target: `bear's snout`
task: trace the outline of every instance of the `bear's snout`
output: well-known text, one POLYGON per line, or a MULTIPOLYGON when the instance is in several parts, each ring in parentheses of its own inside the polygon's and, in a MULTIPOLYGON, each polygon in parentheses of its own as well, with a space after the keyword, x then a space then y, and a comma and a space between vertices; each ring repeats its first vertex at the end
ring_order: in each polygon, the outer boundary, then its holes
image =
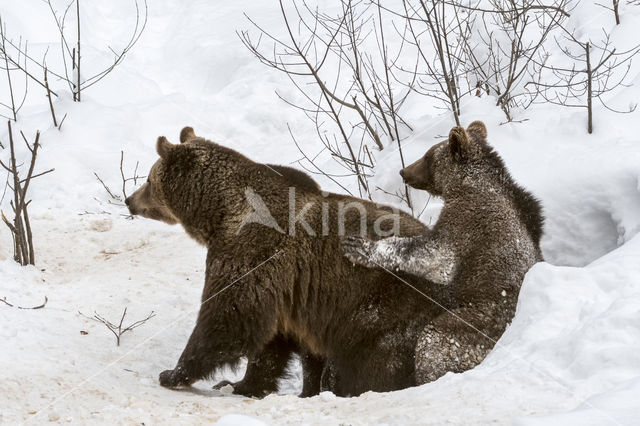
POLYGON ((133 215, 137 215, 140 213, 139 209, 136 209, 136 204, 134 198, 133 200, 133 195, 131 195, 124 200, 124 202, 128 209, 130 214, 133 215))
POLYGON ((131 215, 135 215, 138 213, 132 204, 132 196, 128 196, 124 201, 124 202, 128 209, 131 215))
POLYGON ((400 170, 399 173, 402 178, 404 183, 412 187, 416 180, 415 171, 416 166, 415 163, 414 163, 400 170))

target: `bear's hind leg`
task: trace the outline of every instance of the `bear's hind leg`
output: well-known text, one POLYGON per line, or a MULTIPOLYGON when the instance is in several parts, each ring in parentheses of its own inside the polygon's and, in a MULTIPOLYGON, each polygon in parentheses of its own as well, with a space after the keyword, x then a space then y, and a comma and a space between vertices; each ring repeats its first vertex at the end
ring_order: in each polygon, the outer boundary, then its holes
POLYGON ((399 390, 415 385, 414 362, 416 335, 415 326, 404 324, 402 328, 387 331, 381 334, 374 339, 359 342, 357 350, 344 356, 333 364, 329 363, 330 369, 325 370, 325 376, 330 374, 334 377, 327 377, 335 389, 330 389, 338 396, 358 396, 366 391, 385 392, 399 390))
POLYGON ((327 363, 326 359, 322 357, 314 355, 310 353, 301 352, 300 357, 303 373, 303 388, 300 397, 303 398, 314 396, 319 394, 321 390, 321 384, 324 370, 327 363))
POLYGON ((448 372, 460 373, 471 369, 480 364, 493 347, 505 329, 508 322, 512 319, 513 313, 508 306, 500 306, 496 303, 487 302, 485 303, 451 310, 440 315, 427 325, 419 336, 416 347, 416 380, 419 385, 436 380, 448 372))
POLYGON ((228 384, 232 385, 234 389, 232 393, 249 397, 260 398, 278 391, 278 380, 284 376, 286 368, 294 352, 298 351, 297 345, 290 339, 278 334, 272 341, 268 343, 262 351, 254 357, 249 358, 245 375, 241 381, 234 383, 224 381, 217 384, 214 388, 219 388, 228 384))

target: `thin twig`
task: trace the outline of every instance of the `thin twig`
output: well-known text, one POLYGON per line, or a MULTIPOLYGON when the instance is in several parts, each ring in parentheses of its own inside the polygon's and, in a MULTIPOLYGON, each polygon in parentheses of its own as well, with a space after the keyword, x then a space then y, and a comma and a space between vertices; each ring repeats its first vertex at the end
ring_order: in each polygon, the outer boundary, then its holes
POLYGON ((10 307, 15 307, 22 310, 34 310, 41 309, 45 307, 48 301, 48 299, 46 295, 44 301, 42 304, 32 307, 28 307, 16 306, 13 304, 9 303, 6 299, 6 297, 3 297, 0 301, 10 307))
POLYGON ((114 195, 113 193, 105 183, 99 176, 95 171, 94 174, 97 179, 102 185, 112 199, 116 200, 121 202, 123 200, 119 197, 121 196, 114 195))
POLYGON ((0 33, 2 50, 5 60, 5 65, 7 76, 7 80, 10 94, 11 104, 11 108, 13 115, 13 120, 16 121, 17 119, 17 115, 14 97, 13 87, 12 85, 11 74, 9 64, 9 58, 7 52, 6 53, 5 36, 4 29, 2 20, 0 15, 0 33))
POLYGON ((66 112, 62 119, 58 127, 58 130, 62 131, 61 130, 62 126, 67 116, 67 114, 66 112))
POLYGON ((153 310, 146 318, 134 322, 128 326, 123 327, 123 322, 126 316, 127 311, 127 307, 125 307, 119 322, 118 325, 112 323, 101 315, 94 311, 94 315, 91 317, 88 316, 79 311, 78 310, 78 314, 88 319, 104 324, 107 328, 116 338, 116 345, 120 347, 120 339, 123 334, 127 332, 131 331, 145 323, 156 315, 153 310))
POLYGON ((45 68, 44 73, 44 80, 46 88, 47 94, 47 96, 53 121, 55 127, 58 127, 57 121, 51 96, 51 90, 50 90, 47 76, 48 70, 49 69, 45 68))

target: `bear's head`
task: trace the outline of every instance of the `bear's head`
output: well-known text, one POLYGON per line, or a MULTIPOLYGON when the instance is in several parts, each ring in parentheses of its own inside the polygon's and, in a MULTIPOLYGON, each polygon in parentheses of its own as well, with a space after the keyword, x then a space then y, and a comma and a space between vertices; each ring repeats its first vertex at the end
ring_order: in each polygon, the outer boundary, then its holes
POLYGON ((180 132, 180 144, 172 144, 163 135, 157 139, 156 148, 159 158, 150 170, 148 181, 124 201, 132 214, 172 224, 181 224, 190 236, 203 244, 219 241, 232 231, 246 209, 245 188, 251 187, 258 191, 264 183, 261 175, 255 171, 258 165, 237 152, 195 135, 192 127, 186 127, 180 132))
MULTIPOLYGON (((175 224, 180 221, 168 206, 166 196, 161 182, 163 173, 164 173, 169 155, 175 146, 168 141, 164 135, 158 138, 156 145, 156 151, 160 157, 152 167, 148 175, 147 181, 137 190, 125 200, 131 214, 165 222, 169 224, 175 224)), ((180 142, 185 143, 199 138, 195 135, 193 128, 189 127, 185 127, 180 134, 180 142)))
POLYGON ((496 156, 490 154, 494 152, 486 145, 487 133, 485 125, 480 121, 473 121, 466 130, 461 127, 455 127, 450 131, 448 139, 430 148, 423 157, 401 170, 400 174, 407 185, 417 189, 425 190, 436 196, 443 196, 449 187, 460 184, 463 179, 486 170, 493 170, 496 156))
POLYGON ((128 207, 131 214, 165 222, 169 224, 175 224, 179 221, 168 207, 160 180, 160 175, 164 166, 162 163, 163 156, 166 156, 172 145, 163 135, 157 139, 156 149, 161 158, 153 165, 148 175, 147 181, 137 190, 130 196, 126 198, 125 203, 128 207))

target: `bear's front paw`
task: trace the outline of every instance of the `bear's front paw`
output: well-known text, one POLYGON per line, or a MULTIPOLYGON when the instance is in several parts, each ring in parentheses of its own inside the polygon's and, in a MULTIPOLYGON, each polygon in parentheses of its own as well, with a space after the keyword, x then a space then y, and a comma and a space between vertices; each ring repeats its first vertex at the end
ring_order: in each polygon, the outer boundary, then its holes
POLYGON ((219 390, 227 385, 234 386, 234 383, 231 382, 227 380, 223 380, 212 387, 212 389, 217 390, 219 390))
POLYGON ((276 384, 260 383, 262 382, 253 383, 243 380, 233 383, 227 380, 224 380, 213 386, 213 389, 219 390, 226 385, 231 385, 233 388, 233 394, 254 398, 261 399, 270 394, 277 392, 278 389, 276 384))
POLYGON ((351 262, 367 266, 374 266, 371 260, 372 248, 373 243, 359 236, 348 236, 342 239, 342 248, 345 255, 351 262))
POLYGON ((180 374, 181 370, 177 368, 173 370, 166 370, 161 373, 159 377, 160 385, 164 387, 171 388, 176 388, 190 385, 190 382, 188 378, 184 377, 180 374))

